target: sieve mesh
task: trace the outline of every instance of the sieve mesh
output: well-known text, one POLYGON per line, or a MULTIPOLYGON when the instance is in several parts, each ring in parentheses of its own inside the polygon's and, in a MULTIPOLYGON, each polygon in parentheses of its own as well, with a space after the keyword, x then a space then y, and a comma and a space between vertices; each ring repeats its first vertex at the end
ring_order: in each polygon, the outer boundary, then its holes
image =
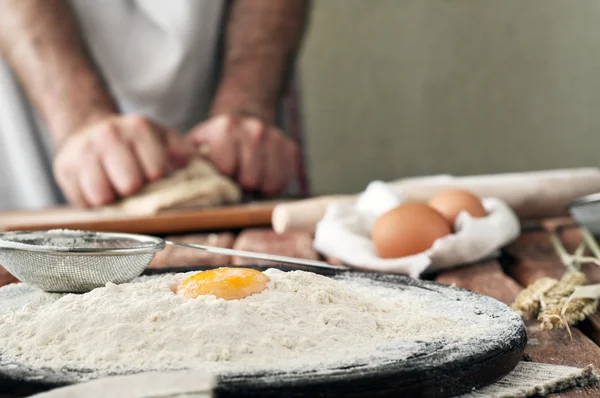
POLYGON ((165 244, 161 239, 142 235, 138 235, 60 230, 62 231, 28 232, 12 232, 0 234, 0 262, 7 270, 21 281, 32 285, 49 292, 85 292, 104 285, 109 282, 118 283, 128 282, 141 274, 157 252, 163 249, 165 244))

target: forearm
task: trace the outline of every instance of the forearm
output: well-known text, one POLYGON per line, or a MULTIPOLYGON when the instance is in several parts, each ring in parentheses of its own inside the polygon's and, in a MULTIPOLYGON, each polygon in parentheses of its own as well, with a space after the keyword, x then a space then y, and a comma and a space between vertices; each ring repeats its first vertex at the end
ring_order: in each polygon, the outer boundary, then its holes
POLYGON ((225 35, 225 50, 223 71, 221 80, 212 109, 212 114, 227 113, 256 116, 269 123, 274 123, 277 104, 286 83, 286 78, 301 44, 304 31, 307 23, 310 0, 231 0, 225 35))
POLYGON ((20 81, 26 93, 49 127, 55 141, 58 144, 75 131, 115 111, 114 103, 85 53, 68 0, 0 0, 0 50, 20 81))

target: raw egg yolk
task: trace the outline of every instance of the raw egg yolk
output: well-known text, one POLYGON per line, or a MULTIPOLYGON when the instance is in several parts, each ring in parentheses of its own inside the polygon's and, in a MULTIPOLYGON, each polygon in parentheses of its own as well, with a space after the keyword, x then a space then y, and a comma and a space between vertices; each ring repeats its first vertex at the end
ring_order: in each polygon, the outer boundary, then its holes
POLYGON ((201 272, 193 275, 182 282, 178 287, 176 293, 190 299, 195 298, 201 295, 212 295, 218 298, 229 300, 233 300, 242 299, 265 290, 271 279, 265 274, 256 270, 245 268, 230 268, 224 267, 201 272))

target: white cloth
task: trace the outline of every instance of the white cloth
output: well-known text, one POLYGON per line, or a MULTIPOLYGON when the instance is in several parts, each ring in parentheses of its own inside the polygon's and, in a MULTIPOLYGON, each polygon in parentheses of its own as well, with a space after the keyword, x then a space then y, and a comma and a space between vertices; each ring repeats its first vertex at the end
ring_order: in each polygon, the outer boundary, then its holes
POLYGON ((354 204, 342 203, 333 203, 328 206, 324 216, 317 224, 314 242, 314 248, 320 253, 340 260, 348 265, 367 270, 405 274, 418 278, 424 271, 431 272, 477 261, 487 257, 506 244, 518 237, 520 232, 520 224, 518 218, 508 205, 496 198, 485 198, 481 201, 488 214, 485 218, 474 218, 465 212, 460 213, 455 223, 456 232, 435 241, 432 247, 423 253, 396 259, 384 259, 379 257, 370 238, 371 228, 377 217, 402 203, 404 199, 387 184, 379 181, 371 183, 354 204))
POLYGON ((38 398, 102 398, 106 397, 115 398, 208 398, 214 397, 213 392, 215 384, 215 377, 208 372, 196 370, 180 371, 150 372, 124 376, 113 376, 64 387, 34 395, 38 398))
POLYGON ((456 398, 518 398, 546 396, 576 387, 584 388, 588 386, 597 384, 600 378, 594 367, 590 365, 584 368, 580 368, 521 361, 513 371, 493 384, 460 396, 456 398))
POLYGON ((169 126, 185 129, 192 127, 199 119, 198 113, 208 107, 210 86, 223 6, 223 0, 188 0, 166 1, 162 0, 104 1, 70 0, 81 26, 82 33, 96 63, 110 87, 124 113, 137 112, 148 115, 169 126))
MULTIPOLYGON (((155 0, 107 0, 101 1, 71 0, 75 15, 92 58, 122 111, 126 113, 141 113, 162 123, 185 131, 205 118, 212 95, 216 62, 216 53, 224 6, 224 0, 179 0, 175 1, 155 0)), ((47 134, 9 68, 0 59, 0 173, 0 208, 39 208, 54 205, 64 200, 52 178, 51 162, 53 149, 47 134)))

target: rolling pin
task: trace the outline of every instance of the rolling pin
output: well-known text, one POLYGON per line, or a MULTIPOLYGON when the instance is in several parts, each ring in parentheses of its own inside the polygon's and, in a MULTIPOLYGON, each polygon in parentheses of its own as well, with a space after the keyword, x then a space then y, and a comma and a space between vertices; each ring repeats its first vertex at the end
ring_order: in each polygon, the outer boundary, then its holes
MULTIPOLYGON (((512 173, 466 176, 456 176, 445 175, 402 179, 389 182, 392 189, 409 201, 427 201, 435 195, 449 189, 464 189, 483 197, 494 197, 505 201, 522 220, 529 219, 553 217, 566 215, 566 204, 573 199, 590 194, 600 192, 600 168, 578 168, 574 169, 549 170, 517 173, 512 173)), ((272 215, 272 226, 276 233, 281 234, 291 231, 302 231, 314 233, 317 222, 322 218, 329 203, 336 202, 354 203, 358 197, 358 193, 354 195, 337 195, 323 196, 279 204, 274 209, 272 215)))

